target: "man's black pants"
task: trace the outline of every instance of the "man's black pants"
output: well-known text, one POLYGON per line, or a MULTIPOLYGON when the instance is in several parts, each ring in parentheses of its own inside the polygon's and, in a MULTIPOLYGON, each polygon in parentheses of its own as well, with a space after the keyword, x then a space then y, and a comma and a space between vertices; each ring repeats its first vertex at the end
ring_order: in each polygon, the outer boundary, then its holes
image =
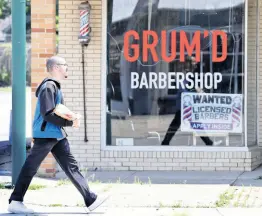
POLYGON ((82 195, 84 199, 86 206, 88 207, 95 201, 97 197, 94 193, 90 191, 86 179, 82 175, 79 170, 77 163, 73 155, 71 154, 69 144, 67 139, 65 138, 59 141, 56 139, 44 139, 35 138, 33 146, 30 153, 27 158, 22 168, 18 178, 13 192, 9 200, 9 204, 12 200, 19 201, 23 201, 26 192, 30 184, 33 177, 36 173, 42 162, 46 157, 50 151, 51 151, 56 160, 59 164, 68 177, 74 185, 82 195))
MULTIPOLYGON (((162 142, 162 145, 169 145, 170 142, 173 137, 179 128, 181 124, 181 110, 177 111, 174 118, 169 126, 169 127, 164 138, 162 142)), ((208 137, 201 136, 200 138, 201 138, 206 145, 213 145, 213 141, 208 137)))

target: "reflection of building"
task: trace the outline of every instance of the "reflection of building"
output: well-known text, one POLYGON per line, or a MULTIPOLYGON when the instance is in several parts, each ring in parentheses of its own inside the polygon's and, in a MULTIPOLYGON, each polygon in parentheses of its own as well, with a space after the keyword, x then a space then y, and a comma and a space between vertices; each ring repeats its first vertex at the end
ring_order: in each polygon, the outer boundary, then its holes
MULTIPOLYGON (((6 18, 0 20, 0 42, 6 43, 10 43, 11 41, 12 31, 11 29, 12 21, 10 13, 9 15, 5 17, 6 18)), ((28 15, 26 17, 26 36, 27 42, 29 42, 30 44, 31 36, 31 17, 32 16, 28 15)))
MULTIPOLYGON (((242 38, 244 30, 242 24, 244 20, 242 16, 244 4, 242 0, 234 1, 234 5, 229 9, 227 4, 220 4, 216 5, 219 1, 210 1, 209 4, 192 1, 186 1, 171 3, 166 3, 170 1, 158 0, 160 1, 152 1, 151 14, 148 4, 144 4, 144 1, 131 1, 127 11, 121 10, 120 2, 114 0, 112 11, 108 13, 112 15, 112 25, 109 25, 108 34, 110 46, 109 51, 109 73, 120 73, 119 79, 122 81, 117 82, 122 86, 114 86, 120 90, 119 94, 122 94, 122 101, 115 101, 113 98, 111 108, 113 112, 119 111, 128 113, 128 108, 131 110, 133 115, 142 115, 157 114, 157 102, 159 98, 165 97, 169 97, 167 88, 163 90, 157 90, 139 89, 131 90, 130 85, 130 71, 142 71, 146 72, 153 71, 171 71, 179 66, 179 36, 177 33, 177 58, 171 64, 161 61, 157 64, 151 60, 143 65, 141 61, 137 61, 132 63, 126 61, 123 54, 123 34, 129 30, 135 30, 142 35, 142 30, 153 30, 159 34, 163 30, 170 31, 175 28, 178 32, 182 30, 188 33, 188 40, 192 39, 193 33, 198 29, 202 31, 216 29, 227 32, 228 40, 228 56, 226 60, 221 63, 212 63, 212 48, 210 45, 211 41, 207 39, 202 39, 201 60, 198 69, 199 72, 221 72, 223 75, 223 80, 217 90, 212 89, 211 92, 232 93, 241 93, 243 89, 243 75, 244 55, 242 51, 244 46, 242 38), (130 107, 130 101, 137 101, 130 107), (185 26, 185 28, 180 27, 185 26)), ((157 46, 157 52, 161 53, 160 40, 157 46)), ((142 39, 138 43, 142 48, 143 44, 142 39)), ((129 42, 134 44, 134 40, 129 42)), ((113 77, 118 79, 118 76, 113 77)))
MULTIPOLYGON (((191 0, 178 1, 168 0, 130 0, 126 1, 120 0, 109 1, 94 0, 90 2, 95 6, 91 15, 91 24, 93 28, 91 43, 86 52, 87 70, 87 88, 86 92, 88 122, 87 126, 89 143, 83 142, 84 128, 76 132, 68 129, 68 133, 72 136, 72 149, 83 167, 113 170, 246 170, 252 170, 261 163, 260 132, 256 130, 260 124, 257 106, 260 90, 258 86, 257 76, 260 69, 258 62, 256 33, 258 33, 256 7, 256 0, 249 0, 246 8, 243 4, 245 0, 203 0, 199 1, 191 0), (160 31, 164 27, 168 29, 183 25, 199 25, 203 28, 221 28, 228 32, 229 52, 234 53, 224 63, 210 65, 210 50, 206 50, 203 54, 203 60, 199 66, 204 72, 213 67, 213 71, 218 70, 223 73, 223 86, 217 91, 227 93, 242 93, 245 101, 244 105, 243 134, 229 135, 229 147, 223 146, 206 148, 199 140, 196 146, 192 146, 192 133, 179 133, 171 146, 160 146, 159 144, 173 116, 172 108, 167 115, 158 115, 158 97, 167 97, 168 89, 158 90, 153 89, 149 90, 142 89, 130 91, 128 74, 129 70, 138 71, 162 71, 167 72, 179 66, 173 63, 168 64, 163 62, 153 66, 141 66, 138 62, 130 63, 125 62, 118 48, 122 51, 123 43, 123 33, 128 29, 134 29, 140 33, 145 29, 160 31), (106 79, 110 76, 116 93, 109 107, 113 115, 106 125, 106 90, 110 83, 106 79), (111 125, 112 137, 112 146, 106 145, 106 133, 111 125), (232 43, 232 35, 239 38, 237 43, 232 43), (110 10, 110 2, 112 5, 113 19, 110 10), (114 146, 118 144, 135 146, 114 146), (105 47, 109 47, 108 56, 105 47), (107 68, 107 56, 110 60, 107 68), (106 8, 110 11, 107 15, 106 8), (107 29, 111 35, 107 35, 107 29), (110 75, 107 78, 107 71, 110 75), (238 74, 237 78, 234 74, 238 74)), ((81 48, 77 40, 79 16, 75 15, 60 17, 61 28, 59 32, 59 53, 67 58, 70 68, 71 78, 64 83, 66 101, 68 106, 83 113, 81 59, 81 48)), ((34 85, 38 83, 39 68, 34 65, 33 80, 34 85)), ((74 10, 72 14, 78 14, 77 10, 78 2, 73 1, 70 10, 74 10)), ((60 13, 65 15, 67 6, 65 2, 61 2, 60 13)), ((46 33, 37 32, 36 33, 45 37, 46 33)), ((33 55, 32 62, 39 59, 33 55)), ((44 46, 33 41, 36 45, 44 46)), ((174 96, 171 91, 170 96, 174 96)))
POLYGON ((4 31, 6 28, 10 28, 8 27, 10 26, 12 21, 11 22, 11 17, 10 15, 4 19, 0 20, 0 41, 2 42, 6 41, 6 35, 4 31))

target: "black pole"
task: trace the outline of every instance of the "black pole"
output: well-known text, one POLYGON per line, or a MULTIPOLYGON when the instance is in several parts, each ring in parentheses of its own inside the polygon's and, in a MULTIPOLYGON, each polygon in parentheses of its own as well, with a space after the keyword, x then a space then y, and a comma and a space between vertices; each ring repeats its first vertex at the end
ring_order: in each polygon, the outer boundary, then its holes
POLYGON ((86 44, 82 44, 82 67, 83 77, 82 75, 83 81, 83 92, 84 108, 84 128, 85 132, 83 133, 85 133, 84 137, 85 135, 84 140, 86 142, 88 142, 87 135, 87 130, 86 115, 86 102, 85 89, 86 91, 85 84, 85 63, 84 58, 85 60, 84 55, 84 47, 85 47, 89 46, 86 44))

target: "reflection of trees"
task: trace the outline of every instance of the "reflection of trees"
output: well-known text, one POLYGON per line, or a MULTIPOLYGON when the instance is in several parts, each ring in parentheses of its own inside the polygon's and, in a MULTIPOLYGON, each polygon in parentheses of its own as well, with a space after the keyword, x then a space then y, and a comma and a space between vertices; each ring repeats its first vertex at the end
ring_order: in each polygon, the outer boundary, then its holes
MULTIPOLYGON (((3 33, 5 33, 6 34, 5 39, 5 43, 0 44, 0 86, 7 86, 11 85, 12 76, 11 69, 12 55, 11 40, 12 30, 11 21, 6 28, 2 29, 3 33)), ((5 20, 3 19, 10 18, 11 16, 11 1, 9 0, 0 0, 0 19, 5 20)), ((27 42, 31 42, 31 0, 27 0, 26 3, 26 26, 27 42)), ((31 50, 30 43, 27 43, 26 54, 27 55, 26 60, 26 84, 30 86, 31 80, 31 50)))
MULTIPOLYGON (((31 0, 26 0, 26 27, 27 41, 30 42, 31 40, 31 0)), ((10 2, 6 0, 0 0, 0 19, 4 19, 11 15, 11 11, 10 2)), ((10 25, 4 29, 3 28, 3 32, 7 35, 6 40, 7 41, 11 41, 11 33, 12 35, 11 22, 10 25)), ((57 43, 58 41, 58 31, 59 17, 58 13, 59 7, 58 0, 56 0, 56 25, 57 43)))
MULTIPOLYGON (((0 55, 1 53, 0 60, 0 86, 7 86, 11 85, 12 75, 11 71, 12 64, 11 66, 12 58, 12 53, 11 44, 5 44, 7 45, 0 46, 0 55)), ((29 86, 31 82, 31 48, 29 47, 27 47, 26 52, 27 56, 26 61, 26 84, 29 86)))
MULTIPOLYGON (((31 0, 27 0, 26 3, 26 27, 27 41, 30 41, 31 39, 31 4, 31 0)), ((3 13, 0 15, 0 19, 4 19, 11 16, 11 9, 10 2, 6 0, 0 0, 0 11, 3 13)), ((5 40, 10 42, 11 40, 12 29, 11 22, 6 28, 2 30, 6 35, 6 36, 5 40)))
POLYGON ((0 0, 0 19, 3 19, 11 14, 11 11, 10 2, 6 0, 0 0))

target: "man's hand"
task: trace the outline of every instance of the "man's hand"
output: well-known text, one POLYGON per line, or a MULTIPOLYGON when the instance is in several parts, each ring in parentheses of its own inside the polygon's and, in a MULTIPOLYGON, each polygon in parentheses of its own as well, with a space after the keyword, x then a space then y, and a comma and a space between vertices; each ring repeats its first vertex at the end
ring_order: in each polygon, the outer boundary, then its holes
POLYGON ((79 119, 75 119, 73 122, 73 126, 71 127, 79 128, 80 126, 80 120, 79 119))
POLYGON ((72 115, 68 114, 65 114, 65 119, 70 120, 72 120, 72 115))

